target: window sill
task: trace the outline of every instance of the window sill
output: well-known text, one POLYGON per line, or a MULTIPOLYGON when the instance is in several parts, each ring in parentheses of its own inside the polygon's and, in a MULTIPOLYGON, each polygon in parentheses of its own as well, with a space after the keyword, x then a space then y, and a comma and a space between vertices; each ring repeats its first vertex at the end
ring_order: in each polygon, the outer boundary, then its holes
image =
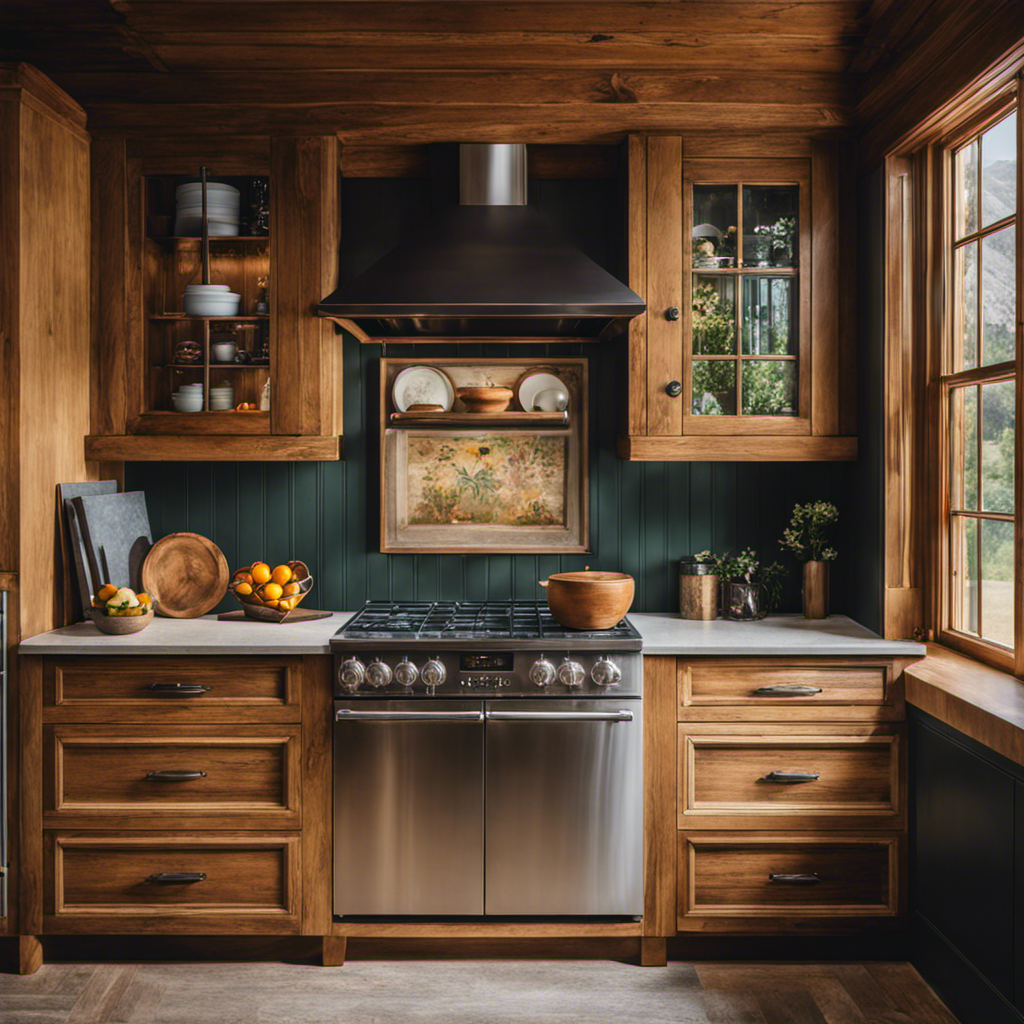
POLYGON ((904 672, 907 702, 1024 767, 1024 683, 1013 675, 990 667, 935 643, 928 643, 926 657, 908 666, 904 672))

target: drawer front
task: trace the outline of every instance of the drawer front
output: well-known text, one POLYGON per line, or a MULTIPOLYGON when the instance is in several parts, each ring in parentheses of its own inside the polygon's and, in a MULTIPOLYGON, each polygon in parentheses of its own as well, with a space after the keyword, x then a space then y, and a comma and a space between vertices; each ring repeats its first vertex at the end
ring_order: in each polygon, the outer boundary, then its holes
POLYGON ((893 683, 892 663, 788 663, 777 658, 768 660, 742 659, 692 661, 680 659, 678 663, 679 720, 714 721, 752 719, 771 721, 812 720, 816 718, 881 719, 900 719, 903 715, 902 701, 893 683))
POLYGON ((679 725, 678 748, 679 828, 872 827, 901 827, 903 819, 901 726, 826 726, 815 729, 767 725, 679 725))
POLYGON ((48 720, 71 721, 296 721, 300 720, 299 691, 300 659, 204 657, 188 658, 139 657, 47 659, 44 665, 44 712, 48 720))
POLYGON ((127 727, 117 731, 105 726, 52 725, 44 727, 44 782, 46 797, 44 825, 104 826, 100 819, 112 819, 108 827, 143 828, 159 824, 191 828, 299 827, 301 733, 298 725, 213 727, 127 727))
POLYGON ((761 919, 777 929, 777 918, 840 919, 894 917, 899 913, 898 882, 898 838, 894 836, 864 837, 749 834, 680 834, 678 868, 679 930, 702 930, 710 923, 761 919))
POLYGON ((94 926, 99 930, 180 931, 200 932, 211 925, 214 930, 237 928, 267 930, 297 930, 299 909, 299 837, 276 835, 251 836, 169 835, 124 836, 46 833, 46 838, 45 898, 48 917, 55 930, 78 930, 71 927, 77 921, 85 931, 94 926))

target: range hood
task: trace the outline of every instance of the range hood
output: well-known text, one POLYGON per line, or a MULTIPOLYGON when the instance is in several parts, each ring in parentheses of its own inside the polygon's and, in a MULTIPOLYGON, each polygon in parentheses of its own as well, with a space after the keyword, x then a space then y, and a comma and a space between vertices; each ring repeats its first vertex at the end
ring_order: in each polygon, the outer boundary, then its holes
POLYGON ((459 148, 459 204, 448 207, 417 237, 400 244, 360 275, 321 301, 318 315, 334 319, 364 339, 465 340, 520 338, 597 339, 622 333, 631 318, 645 311, 644 300, 559 236, 527 203, 527 151, 522 144, 462 144, 459 148))

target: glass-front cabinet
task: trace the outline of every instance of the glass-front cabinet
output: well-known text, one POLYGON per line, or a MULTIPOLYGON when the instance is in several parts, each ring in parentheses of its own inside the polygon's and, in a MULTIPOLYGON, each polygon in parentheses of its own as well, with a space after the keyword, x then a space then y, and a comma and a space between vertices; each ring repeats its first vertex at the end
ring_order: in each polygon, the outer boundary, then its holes
POLYGON ((856 457, 852 423, 852 404, 840 392, 840 363, 851 357, 841 349, 840 269, 838 263, 838 165, 833 153, 821 152, 816 167, 814 148, 808 143, 809 158, 688 158, 680 138, 630 139, 630 284, 646 298, 649 310, 631 326, 628 428, 619 453, 637 459, 824 459, 856 457), (733 440, 745 437, 752 441, 740 447, 733 440))

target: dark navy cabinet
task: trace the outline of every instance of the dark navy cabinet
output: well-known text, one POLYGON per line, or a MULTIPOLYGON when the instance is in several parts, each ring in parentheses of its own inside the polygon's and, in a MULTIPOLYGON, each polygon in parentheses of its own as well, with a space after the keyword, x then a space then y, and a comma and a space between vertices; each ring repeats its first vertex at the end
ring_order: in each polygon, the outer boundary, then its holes
POLYGON ((910 920, 911 960, 965 1024, 994 1024, 1024 1021, 1024 815, 1024 769, 913 707, 908 708, 910 808, 910 920))

